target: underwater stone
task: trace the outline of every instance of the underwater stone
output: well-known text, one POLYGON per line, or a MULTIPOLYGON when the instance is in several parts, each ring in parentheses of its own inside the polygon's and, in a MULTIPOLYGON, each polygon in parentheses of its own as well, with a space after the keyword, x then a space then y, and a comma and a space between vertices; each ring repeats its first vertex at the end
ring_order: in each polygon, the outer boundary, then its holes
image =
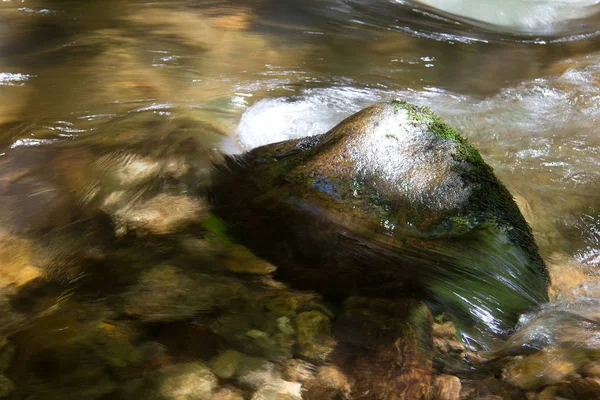
POLYGON ((147 321, 159 321, 164 322, 180 320, 190 318, 201 312, 208 312, 228 305, 237 300, 244 299, 246 295, 245 288, 238 282, 222 277, 196 273, 187 273, 181 269, 170 265, 164 264, 152 268, 142 273, 139 283, 132 286, 128 292, 124 294, 124 312, 147 321))
POLYGON ((162 235, 173 234, 187 226, 194 223, 200 223, 206 216, 206 208, 201 199, 188 196, 175 196, 164 194, 160 194, 146 201, 135 202, 127 205, 113 212, 110 206, 105 208, 111 215, 116 225, 116 235, 123 236, 129 231, 134 231, 140 236, 145 234, 162 235))
POLYGON ((213 203, 218 214, 228 221, 238 238, 254 252, 277 266, 279 278, 299 288, 315 290, 329 296, 367 295, 388 296, 424 294, 444 312, 465 322, 462 326, 476 324, 482 330, 504 333, 513 328, 521 312, 547 300, 547 274, 530 229, 508 191, 498 180, 478 152, 457 132, 429 110, 399 100, 371 106, 351 116, 325 134, 263 146, 240 156, 232 156, 218 170, 213 189, 213 203))
POLYGON ((303 398, 301 394, 301 383, 289 382, 282 379, 277 379, 262 385, 264 386, 259 387, 252 397, 252 400, 270 400, 274 399, 281 400, 302 400, 303 398))
POLYGON ((567 351, 559 349, 552 349, 542 351, 526 357, 518 356, 502 370, 502 378, 511 385, 523 389, 528 390, 537 389, 547 385, 553 385, 569 378, 573 378, 577 371, 579 366, 585 362, 585 358, 580 354, 575 351, 567 351))
POLYGON ((298 348, 298 354, 312 361, 324 361, 334 349, 335 342, 331 335, 331 322, 327 316, 321 312, 315 310, 301 313, 296 318, 296 329, 298 348))
POLYGON ((303 382, 308 380, 312 378, 315 374, 315 366, 311 363, 297 358, 293 358, 288 361, 285 365, 282 372, 285 380, 293 382, 303 382))
POLYGON ((33 265, 32 261, 35 250, 34 243, 28 240, 19 238, 0 231, 0 288, 4 288, 9 285, 16 287, 20 287, 42 277, 43 273, 40 269, 33 265))
POLYGON ((238 246, 233 246, 228 255, 228 259, 226 263, 226 269, 232 272, 250 274, 265 275, 270 274, 276 270, 276 267, 264 260, 257 257, 253 254, 245 247, 237 245, 238 246))
POLYGON ((172 400, 205 399, 210 399, 213 391, 217 388, 217 378, 213 375, 208 367, 200 362, 182 364, 164 368, 161 372, 157 389, 156 398, 172 400))
POLYGON ((349 398, 351 391, 350 385, 345 375, 337 368, 333 366, 324 366, 319 368, 314 378, 307 381, 304 385, 303 400, 344 399, 349 398))
POLYGON ((458 377, 449 375, 440 375, 435 377, 433 381, 431 399, 434 400, 460 400, 461 383, 458 377))
POLYGON ((448 338, 452 339, 456 337, 456 329, 454 325, 451 321, 440 323, 433 323, 432 328, 433 336, 443 338, 448 338))
POLYGON ((97 170, 102 172, 105 180, 117 187, 131 187, 145 182, 158 175, 161 166, 158 161, 128 152, 121 151, 108 154, 101 157, 94 163, 97 170))
POLYGON ((330 363, 338 367, 347 378, 352 390, 352 399, 427 399, 430 391, 432 372, 431 314, 425 305, 418 300, 404 299, 392 299, 365 297, 351 297, 344 302, 344 310, 341 316, 336 319, 333 329, 334 336, 338 342, 334 352, 330 358, 330 363))
POLYGON ((236 372, 236 379, 240 385, 253 389, 258 389, 258 388, 276 380, 280 380, 280 373, 276 369, 274 364, 266 360, 256 357, 245 356, 242 359, 236 372))
POLYGON ((225 350, 217 356, 210 361, 210 366, 214 374, 220 378, 224 379, 228 379, 233 377, 241 361, 245 355, 236 351, 232 350, 225 350))

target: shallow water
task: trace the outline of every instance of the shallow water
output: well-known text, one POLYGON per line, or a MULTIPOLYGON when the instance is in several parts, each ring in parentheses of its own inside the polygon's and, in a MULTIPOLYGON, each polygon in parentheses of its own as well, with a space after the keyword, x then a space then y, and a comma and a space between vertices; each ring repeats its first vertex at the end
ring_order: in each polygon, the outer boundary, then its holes
MULTIPOLYGON (((61 343, 79 338, 62 334, 78 330, 100 344, 115 325, 127 341, 106 341, 117 354, 132 354, 131 343, 161 343, 168 351, 148 358, 159 366, 184 359, 187 350, 205 360, 214 355, 206 349, 176 350, 172 343, 214 326, 213 314, 180 329, 180 322, 156 316, 156 311, 131 311, 140 273, 162 263, 220 265, 230 255, 202 250, 206 242, 225 240, 212 224, 173 233, 170 223, 154 225, 146 221, 180 211, 186 219, 206 211, 192 200, 210 185, 210 166, 221 159, 220 152, 237 153, 268 143, 322 133, 349 115, 374 102, 394 98, 428 106, 464 133, 511 191, 530 225, 556 284, 550 294, 566 302, 597 297, 596 283, 600 264, 600 60, 600 18, 580 2, 565 15, 554 9, 546 21, 532 23, 509 16, 503 22, 476 15, 452 16, 456 8, 442 12, 410 2, 372 1, 130 1, 80 2, 64 0, 0 1, 0 255, 6 270, 0 278, 3 332, 16 346, 16 356, 6 375, 16 382, 16 399, 51 391, 52 376, 40 372, 72 353, 55 349, 61 343), (130 207, 131 199, 149 202, 157 195, 169 196, 145 208, 130 207), (139 320, 149 320, 153 329, 139 326, 139 320), (554 22, 575 16, 567 25, 554 22)), ((116 357, 108 361, 110 371, 90 371, 79 386, 71 365, 60 371, 73 398, 96 398, 117 391, 114 376, 126 364, 128 374, 138 379, 141 366, 116 357), (107 383, 92 393, 81 390, 96 379, 107 383)), ((197 317, 198 307, 188 312, 175 304, 180 315, 197 317)), ((83 360, 79 363, 103 363, 105 354, 83 360)), ((252 293, 267 289, 254 281, 248 284, 252 293)), ((70 352, 90 351, 84 341, 70 352)), ((535 325, 531 316, 523 324, 535 325)), ((236 283, 225 280, 222 287, 236 283)))

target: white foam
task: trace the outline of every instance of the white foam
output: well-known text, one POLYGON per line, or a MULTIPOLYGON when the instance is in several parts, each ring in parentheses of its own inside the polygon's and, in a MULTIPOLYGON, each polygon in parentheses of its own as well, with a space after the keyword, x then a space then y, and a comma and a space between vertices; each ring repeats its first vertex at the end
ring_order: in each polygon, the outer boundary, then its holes
MULTIPOLYGON (((599 11, 600 0, 414 0, 413 2, 431 7, 460 18, 470 19, 502 29, 517 32, 543 34, 553 34, 560 31, 565 22, 591 17, 599 11)), ((405 3, 407 1, 395 1, 405 3)))
POLYGON ((244 113, 236 130, 236 135, 243 150, 249 150, 264 145, 286 140, 316 135, 325 132, 353 113, 381 98, 380 93, 362 89, 343 87, 340 88, 320 89, 307 90, 302 96, 276 98, 269 98, 258 101, 244 113))

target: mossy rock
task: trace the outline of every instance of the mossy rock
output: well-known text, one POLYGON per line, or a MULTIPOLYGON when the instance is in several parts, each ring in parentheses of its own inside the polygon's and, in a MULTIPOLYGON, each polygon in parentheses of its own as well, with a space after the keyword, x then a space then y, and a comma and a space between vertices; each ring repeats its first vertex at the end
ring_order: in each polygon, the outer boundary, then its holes
POLYGON ((278 277, 300 288, 316 290, 326 296, 344 298, 350 295, 405 296, 427 297, 435 309, 486 331, 504 333, 513 328, 521 312, 546 300, 547 273, 529 228, 508 191, 499 181, 479 153, 456 131, 428 109, 399 101, 373 105, 351 116, 325 134, 263 146, 240 156, 230 157, 218 171, 212 195, 216 213, 228 222, 239 240, 278 267, 278 277))

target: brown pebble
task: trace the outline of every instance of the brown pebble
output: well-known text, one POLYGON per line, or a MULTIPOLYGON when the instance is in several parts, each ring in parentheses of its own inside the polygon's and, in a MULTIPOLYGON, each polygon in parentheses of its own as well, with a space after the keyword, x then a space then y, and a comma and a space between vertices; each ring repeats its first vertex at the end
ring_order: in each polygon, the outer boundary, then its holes
POLYGON ((434 323, 432 326, 432 333, 434 337, 447 338, 451 338, 451 339, 455 338, 456 329, 452 322, 448 321, 443 323, 434 323))
POLYGON ((298 359, 293 359, 286 363, 283 369, 283 378, 288 381, 295 382, 303 382, 313 377, 315 373, 315 366, 308 362, 298 359))
POLYGON ((576 394, 576 398, 587 399, 600 399, 600 380, 595 378, 583 378, 581 379, 577 379, 573 381, 568 384, 570 391, 576 394))
POLYGON ((545 350, 526 357, 517 357, 504 368, 502 374, 502 378, 512 386, 527 390, 534 390, 547 385, 553 385, 559 382, 574 376, 577 367, 571 360, 567 354, 563 353, 559 350, 545 350))
POLYGON ((600 363, 599 361, 595 361, 585 364, 580 370, 580 372, 583 376, 588 377, 596 377, 600 378, 600 363))
POLYGON ((450 375, 439 375, 434 378, 432 391, 431 400, 460 400, 461 383, 458 377, 450 375))
POLYGON ((433 340, 433 345, 435 349, 444 354, 451 352, 464 352, 465 348, 464 344, 456 340, 434 337, 433 340))
POLYGON ((346 399, 350 395, 351 389, 350 385, 345 375, 338 369, 332 366, 324 366, 318 369, 316 377, 306 382, 303 397, 306 400, 317 400, 335 398, 346 399))

